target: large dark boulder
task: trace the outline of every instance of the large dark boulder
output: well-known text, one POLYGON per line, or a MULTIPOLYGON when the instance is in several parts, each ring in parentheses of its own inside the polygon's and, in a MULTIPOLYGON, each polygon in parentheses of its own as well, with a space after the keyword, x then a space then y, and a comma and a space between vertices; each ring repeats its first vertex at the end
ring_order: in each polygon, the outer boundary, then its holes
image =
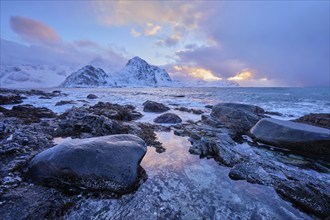
POLYGON ((277 119, 267 118, 259 121, 250 131, 252 137, 261 142, 267 144, 275 146, 282 148, 286 148, 296 152, 307 154, 311 153, 316 154, 326 155, 330 155, 330 130, 305 124, 294 122, 279 120, 277 119))
POLYGON ((170 108, 161 103, 153 102, 155 101, 149 101, 149 100, 144 103, 143 102, 144 107, 143 111, 146 112, 155 112, 160 113, 170 110, 170 108))
POLYGON ((182 121, 182 120, 178 115, 171 113, 167 113, 163 114, 154 119, 154 122, 157 123, 181 123, 182 121))
POLYGON ((257 106, 244 104, 234 103, 222 103, 215 105, 212 109, 211 116, 222 123, 225 127, 229 128, 232 132, 233 136, 236 136, 247 133, 260 119, 264 117, 264 109, 257 106))
POLYGON ((128 192, 136 188, 139 177, 140 163, 147 150, 147 146, 143 140, 136 136, 130 135, 114 135, 91 138, 69 140, 44 151, 35 156, 29 164, 28 178, 39 184, 54 187, 65 187, 77 189, 82 189, 94 191, 103 190, 120 193, 128 192))
POLYGON ((326 113, 318 113, 314 114, 311 114, 305 115, 297 119, 293 120, 294 122, 298 122, 312 125, 325 128, 330 129, 330 114, 326 113))

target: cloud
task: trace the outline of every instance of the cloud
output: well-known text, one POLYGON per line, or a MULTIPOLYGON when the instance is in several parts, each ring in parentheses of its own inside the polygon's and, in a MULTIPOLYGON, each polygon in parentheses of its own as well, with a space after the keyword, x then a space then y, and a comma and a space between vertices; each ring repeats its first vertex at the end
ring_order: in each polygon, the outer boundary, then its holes
POLYGON ((194 2, 192 5, 191 2, 153 1, 95 1, 91 3, 94 9, 94 12, 100 22, 107 25, 115 26, 136 24, 137 25, 144 26, 148 22, 152 23, 169 24, 173 25, 182 24, 188 28, 196 28, 204 13, 201 12, 199 7, 202 3, 198 2, 194 2))
POLYGON ((297 86, 329 86, 330 80, 329 62, 330 58, 329 31, 329 2, 311 2, 283 2, 279 1, 271 2, 262 1, 250 2, 234 2, 218 4, 212 4, 209 12, 206 17, 199 23, 200 31, 208 37, 210 43, 196 47, 188 47, 176 53, 176 63, 192 65, 210 70, 214 75, 224 78, 234 77, 239 73, 246 69, 252 70, 253 74, 251 79, 245 81, 262 81, 259 79, 268 79, 261 82, 274 82, 277 86, 280 81, 284 85, 297 86))
POLYGON ((30 43, 37 44, 49 45, 53 45, 58 43, 62 41, 60 37, 53 29, 49 27, 45 24, 41 22, 24 17, 20 16, 12 16, 10 19, 10 25, 13 31, 16 33, 26 41, 30 43))
POLYGON ((195 45, 192 46, 193 49, 187 49, 176 52, 177 59, 176 62, 187 65, 192 65, 206 69, 208 69, 213 72, 214 75, 221 78, 228 78, 233 76, 244 69, 249 69, 249 65, 242 61, 234 59, 227 57, 221 47, 217 46, 204 46, 198 47, 195 45))
POLYGON ((133 28, 132 28, 130 32, 130 34, 134 37, 138 37, 142 34, 141 33, 137 31, 133 28))
MULTIPOLYGON (((280 1, 268 2, 257 1, 259 2, 226 2, 222 7, 227 12, 214 17, 203 24, 203 29, 211 38, 217 42, 219 46, 208 49, 209 57, 215 57, 219 60, 233 59, 243 63, 241 71, 245 68, 253 69, 256 78, 266 78, 272 80, 285 81, 288 85, 297 86, 329 86, 329 47, 329 2, 314 1, 298 2, 282 2, 280 1)), ((232 74, 239 72, 234 70, 232 74)))
POLYGON ((228 80, 235 80, 233 81, 239 80, 237 81, 243 80, 247 80, 252 78, 253 76, 252 72, 248 71, 249 70, 245 70, 232 77, 229 77, 228 80))
POLYGON ((178 45, 178 44, 182 39, 181 34, 177 33, 179 34, 174 34, 170 36, 166 37, 163 39, 161 39, 156 42, 156 45, 160 46, 164 46, 171 47, 178 45))
POLYGON ((114 51, 111 47, 106 48, 91 40, 86 39, 69 42, 64 41, 52 28, 47 26, 41 22, 27 18, 18 16, 13 16, 10 20, 10 24, 12 29, 27 42, 29 43, 29 45, 25 45, 1 38, 1 46, 0 50, 1 54, 1 65, 7 65, 30 64, 36 65, 40 64, 59 65, 86 65, 96 58, 107 60, 107 66, 115 66, 118 64, 122 64, 127 60, 121 53, 114 51))
POLYGON ((216 76, 212 73, 212 71, 202 68, 198 67, 184 66, 180 66, 176 65, 170 70, 173 72, 178 72, 182 74, 192 76, 190 77, 202 79, 208 81, 214 81, 221 80, 221 78, 216 76))
POLYGON ((89 40, 78 40, 73 43, 78 47, 87 48, 99 48, 100 46, 97 42, 89 40))
POLYGON ((146 28, 144 32, 145 35, 148 36, 153 36, 157 34, 161 29, 161 26, 157 25, 153 25, 155 24, 149 22, 148 24, 147 22, 146 28))

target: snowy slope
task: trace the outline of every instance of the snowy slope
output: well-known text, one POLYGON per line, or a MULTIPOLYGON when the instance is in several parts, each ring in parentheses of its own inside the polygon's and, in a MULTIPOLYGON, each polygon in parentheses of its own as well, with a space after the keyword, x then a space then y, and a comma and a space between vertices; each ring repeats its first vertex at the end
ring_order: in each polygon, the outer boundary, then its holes
POLYGON ((83 87, 87 88, 98 87, 112 87, 116 86, 116 82, 115 82, 100 68, 96 68, 91 65, 88 65, 84 67, 73 73, 64 80, 65 81, 58 86, 61 87, 83 87))
POLYGON ((34 65, 24 64, 26 65, 6 66, 2 64, 0 74, 0 87, 15 88, 38 88, 55 87, 65 79, 65 77, 69 75, 72 71, 74 67, 63 66, 45 65, 34 65))
POLYGON ((116 78, 118 86, 127 86, 138 87, 142 86, 142 87, 146 86, 150 87, 167 86, 172 86, 172 81, 169 75, 165 70, 155 66, 149 64, 144 60, 139 57, 134 57, 128 61, 125 67, 116 73, 112 74, 112 77, 116 78))

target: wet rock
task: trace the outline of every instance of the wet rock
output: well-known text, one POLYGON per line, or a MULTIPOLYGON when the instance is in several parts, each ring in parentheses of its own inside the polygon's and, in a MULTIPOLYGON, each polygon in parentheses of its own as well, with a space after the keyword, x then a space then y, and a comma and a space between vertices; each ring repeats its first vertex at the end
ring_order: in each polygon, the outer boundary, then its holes
POLYGON ((306 115, 292 121, 302 123, 325 128, 330 129, 330 114, 324 113, 318 113, 314 114, 310 114, 306 115))
POLYGON ((144 107, 143 111, 146 112, 153 112, 160 113, 170 110, 170 108, 161 103, 153 102, 155 101, 149 101, 149 100, 144 103, 143 102, 144 107))
POLYGON ((13 106, 11 110, 8 110, 0 107, 0 112, 2 112, 3 113, 5 117, 14 117, 22 119, 24 123, 28 124, 33 123, 39 123, 41 118, 54 118, 57 116, 54 112, 47 108, 43 107, 35 107, 32 105, 16 105, 18 106, 13 106))
POLYGON ((84 133, 88 133, 92 136, 101 136, 113 134, 124 134, 128 133, 128 127, 117 121, 109 118, 103 115, 97 115, 88 111, 89 110, 82 107, 80 108, 73 108, 69 110, 60 116, 61 120, 59 123, 59 127, 56 131, 56 136, 61 136, 68 137, 66 136, 81 137, 84 133))
POLYGON ((90 94, 86 97, 89 99, 95 99, 99 97, 94 94, 90 94))
POLYGON ((72 100, 63 100, 58 102, 54 105, 56 106, 60 106, 70 104, 76 104, 76 102, 72 100))
POLYGON ((270 111, 265 111, 265 114, 269 115, 282 116, 284 115, 278 112, 270 111))
POLYGON ((56 187, 69 187, 94 191, 103 190, 108 190, 113 192, 122 193, 128 192, 134 189, 138 180, 139 165, 147 150, 145 142, 141 139, 132 135, 113 135, 93 138, 69 140, 44 151, 34 157, 29 166, 29 170, 27 174, 33 181, 39 184, 56 187))
POLYGON ((234 137, 239 135, 246 134, 258 121, 264 117, 264 110, 258 106, 242 104, 234 103, 221 103, 213 106, 211 116, 222 123, 225 126, 231 130, 234 137))
POLYGON ((175 108, 175 110, 182 111, 183 112, 187 112, 199 115, 205 113, 201 110, 197 109, 189 109, 185 107, 181 107, 179 108, 175 108))
POLYGON ((23 98, 19 95, 10 95, 6 96, 4 95, 0 95, 0 105, 16 104, 19 104, 23 102, 23 98))
POLYGON ((218 136, 220 138, 200 137, 202 138, 198 139, 191 138, 189 139, 192 144, 192 145, 189 150, 190 153, 200 155, 200 157, 214 158, 215 160, 224 165, 227 166, 231 167, 240 162, 243 158, 240 154, 240 153, 235 150, 234 147, 237 144, 226 134, 222 134, 218 136))
POLYGON ((237 164, 231 169, 229 173, 229 177, 235 180, 247 180, 248 182, 261 184, 264 185, 271 185, 273 181, 269 174, 256 162, 250 162, 242 162, 237 164))
POLYGON ((257 140, 263 143, 283 148, 289 149, 295 152, 306 154, 310 154, 330 155, 330 130, 300 123, 280 120, 276 119, 267 118, 259 121, 251 130, 251 136, 257 140))
POLYGON ((4 193, 1 198, 0 212, 0 216, 4 219, 63 219, 64 216, 72 207, 78 200, 78 196, 68 196, 64 195, 60 192, 55 190, 32 184, 23 184, 4 193))
POLYGON ((166 149, 163 146, 157 139, 157 137, 154 131, 156 130, 160 130, 164 131, 164 129, 162 128, 157 128, 157 126, 152 124, 146 123, 138 123, 137 126, 135 126, 131 125, 131 129, 130 129, 129 133, 132 134, 136 135, 144 140, 148 146, 151 146, 156 148, 156 152, 161 153, 165 152, 166 149))
POLYGON ((157 123, 181 123, 182 121, 182 120, 178 115, 171 113, 167 113, 163 114, 154 119, 154 122, 157 123))
POLYGON ((56 96, 58 96, 62 94, 63 93, 59 90, 56 90, 52 91, 52 94, 56 96))
POLYGON ((205 108, 212 109, 214 107, 211 105, 205 105, 205 108))
POLYGON ((311 213, 323 219, 327 219, 329 217, 330 209, 330 196, 329 183, 325 183, 315 180, 312 182, 307 182, 303 180, 288 180, 286 181, 282 181, 278 182, 275 186, 276 192, 285 198, 296 204, 299 208, 308 213, 311 213))
POLYGON ((107 102, 106 103, 102 102, 98 102, 98 103, 91 107, 87 109, 90 112, 97 115, 103 115, 111 119, 113 119, 121 121, 130 121, 138 119, 142 117, 142 113, 135 111, 135 107, 131 105, 122 105, 114 104, 107 102))

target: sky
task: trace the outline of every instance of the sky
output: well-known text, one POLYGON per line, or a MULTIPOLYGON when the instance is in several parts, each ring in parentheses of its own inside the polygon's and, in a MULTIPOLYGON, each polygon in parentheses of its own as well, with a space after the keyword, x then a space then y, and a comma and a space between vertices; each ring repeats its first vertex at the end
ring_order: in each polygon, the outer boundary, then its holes
POLYGON ((84 65, 97 61, 105 62, 114 69, 124 65, 132 57, 139 56, 151 64, 160 66, 168 71, 172 77, 183 77, 187 80, 197 78, 208 81, 231 80, 238 82, 242 86, 310 86, 314 87, 325 86, 329 87, 330 81, 329 62, 330 58, 329 33, 329 1, 185 1, 36 1, 1 1, 1 18, 0 22, 1 32, 1 65, 36 64, 65 65, 84 65))

